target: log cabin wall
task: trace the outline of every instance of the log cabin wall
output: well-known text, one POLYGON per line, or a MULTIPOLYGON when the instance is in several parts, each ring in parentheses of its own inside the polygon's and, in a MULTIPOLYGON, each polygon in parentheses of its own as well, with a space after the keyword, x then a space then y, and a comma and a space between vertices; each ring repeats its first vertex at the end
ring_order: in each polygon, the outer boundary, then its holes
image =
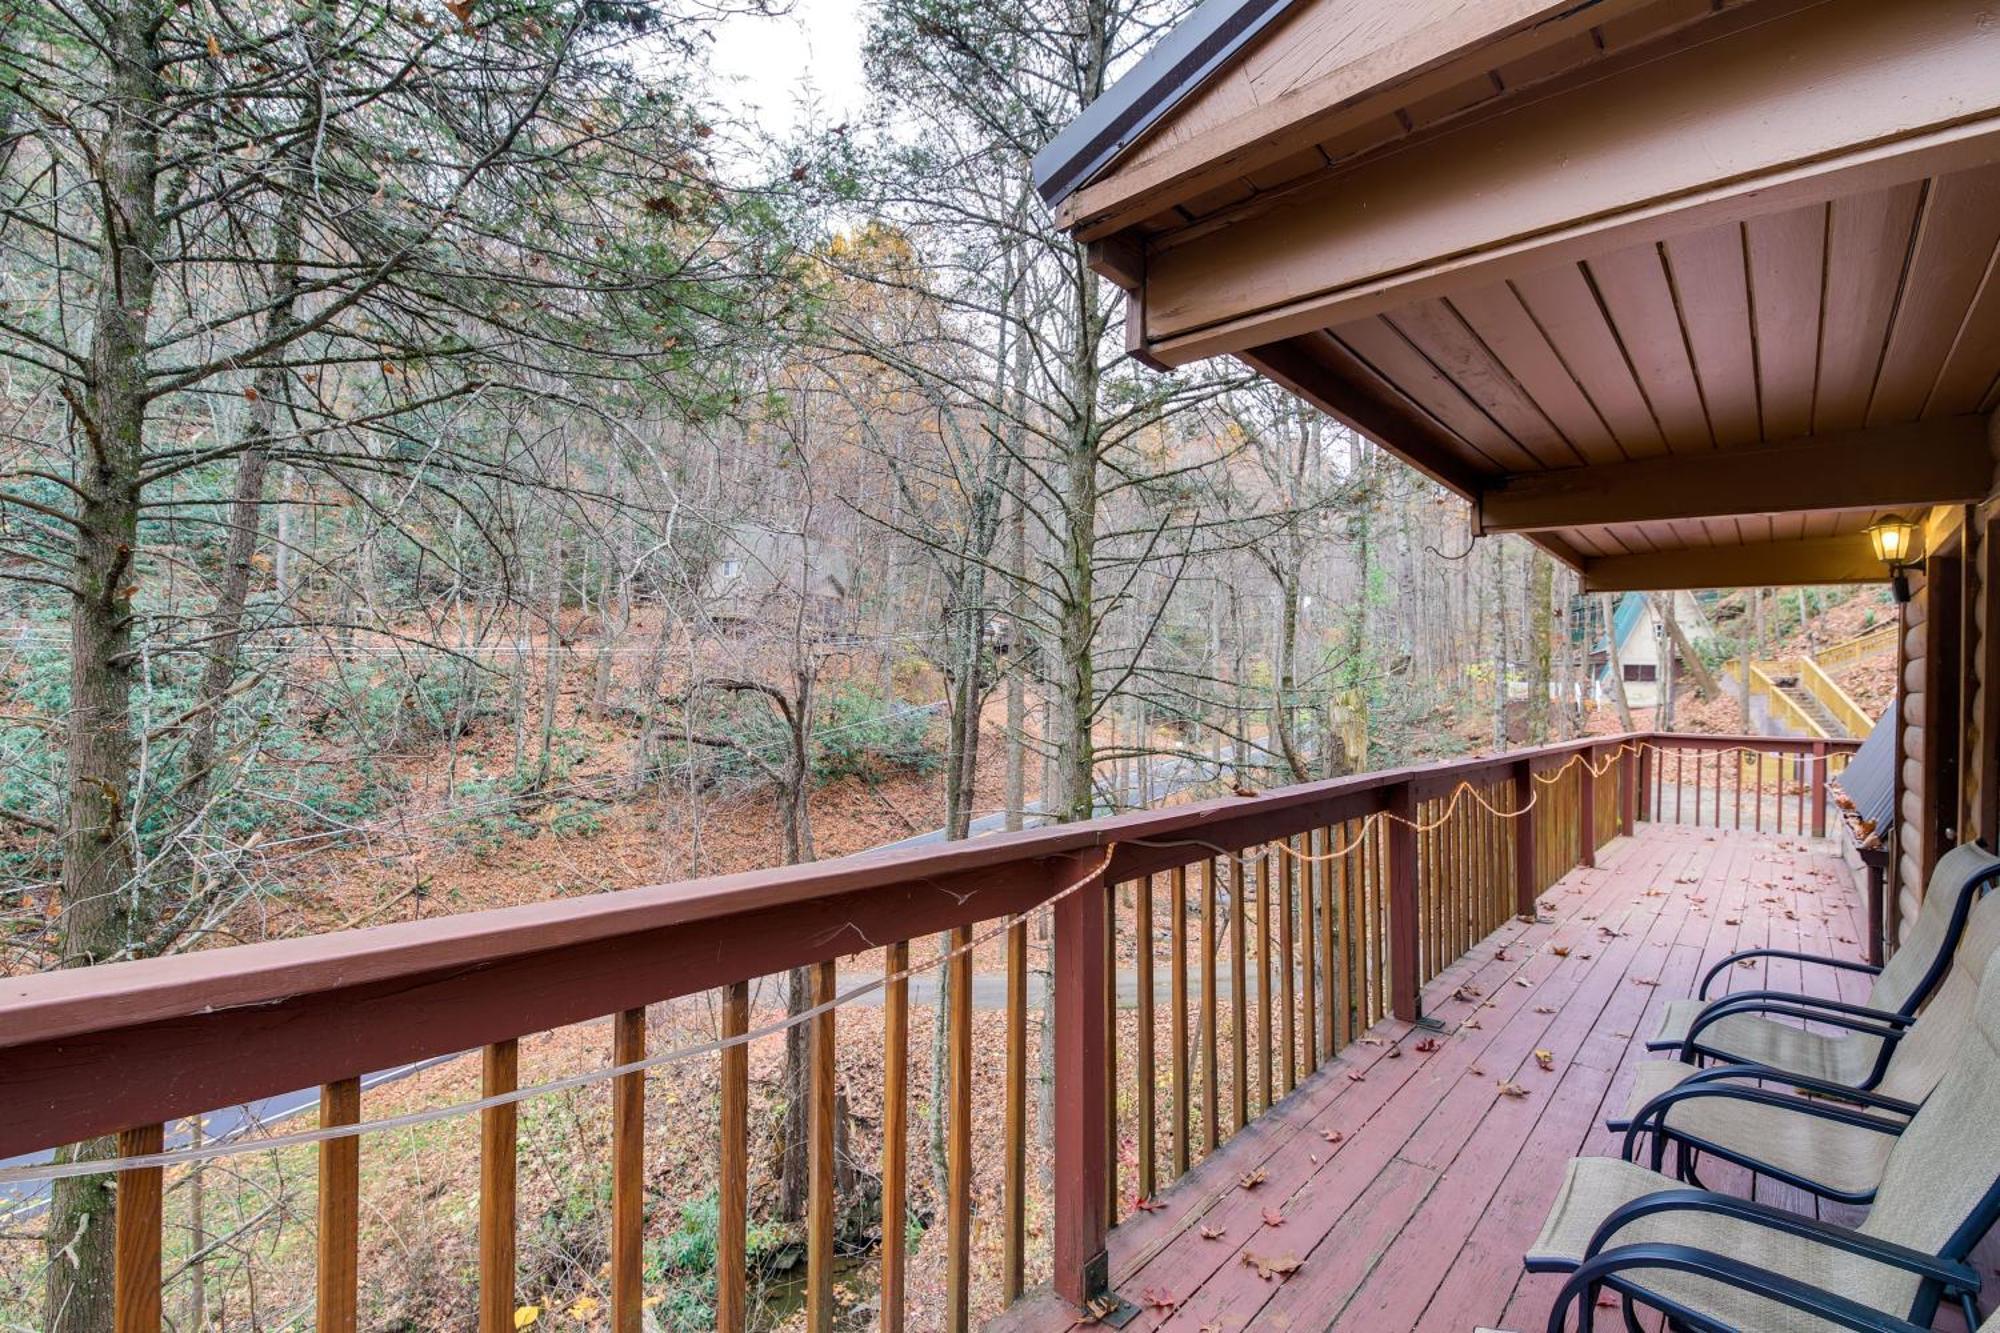
POLYGON ((1929 601, 1927 584, 1921 575, 1912 575, 1912 599, 1901 608, 1901 636, 1898 653, 1898 681, 1901 697, 1898 718, 1896 802, 1896 890, 1885 928, 1887 938, 1900 942, 1903 923, 1914 921, 1923 886, 1923 847, 1924 745, 1926 730, 1926 623, 1929 601))
POLYGON ((2000 586, 2000 505, 1990 502, 1934 513, 1926 535, 1930 553, 1920 573, 1912 573, 1912 599, 1903 609, 1898 661, 1902 706, 1899 712, 1896 885, 1889 936, 1899 939, 1902 926, 1913 919, 1935 860, 1959 840, 1975 839, 1990 847, 2000 844, 2000 681, 2000 586))
POLYGON ((1976 573, 1976 592, 1968 598, 1973 654, 1966 759, 1963 765, 1968 787, 1968 831, 1989 849, 2000 847, 2000 502, 1990 502, 1979 510, 1971 526, 1977 547, 1968 567, 1976 573))

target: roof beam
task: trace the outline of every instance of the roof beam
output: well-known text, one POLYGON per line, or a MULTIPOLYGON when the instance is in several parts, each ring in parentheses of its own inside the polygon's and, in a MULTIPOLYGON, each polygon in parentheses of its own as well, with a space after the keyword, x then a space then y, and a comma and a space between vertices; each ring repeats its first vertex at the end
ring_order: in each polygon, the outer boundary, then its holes
POLYGON ((1301 187, 1161 237, 1146 256, 1146 342, 1161 360, 1177 365, 1364 317, 1417 300, 1717 223, 2000 159, 2000 24, 1992 24, 1990 0, 1826 0, 1774 13, 1754 4, 1636 50, 1630 62, 1594 65, 1592 75, 1301 187))
POLYGON ((1865 532, 1835 537, 1723 546, 1692 547, 1587 559, 1581 568, 1584 593, 1746 587, 1766 587, 1887 582, 1890 572, 1875 555, 1865 532))
POLYGON ((1780 444, 1515 475, 1479 492, 1473 507, 1474 533, 1527 533, 1577 527, 1785 513, 1866 510, 1981 502, 1996 489, 1995 459, 1985 416, 1967 415, 1788 440, 1780 444))

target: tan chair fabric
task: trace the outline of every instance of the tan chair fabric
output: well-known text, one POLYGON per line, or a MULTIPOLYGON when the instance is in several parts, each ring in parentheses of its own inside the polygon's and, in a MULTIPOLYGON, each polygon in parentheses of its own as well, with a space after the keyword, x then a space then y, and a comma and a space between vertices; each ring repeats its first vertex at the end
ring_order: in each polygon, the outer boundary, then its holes
MULTIPOLYGON (((2000 1133, 1994 1132, 1994 1108, 2000 1107, 2000 968, 1992 968, 1980 989, 1974 1023, 1953 1066, 1892 1148, 1883 1167, 1877 1200, 1859 1230, 1885 1240, 1936 1255, 2000 1179, 2000 1133)), ((1612 1245, 1655 1241, 1695 1246, 1793 1277, 1892 1314, 1905 1315, 1919 1290, 1917 1279, 1879 1264, 1735 1219, 1671 1211, 1649 1217, 1619 1232, 1612 1245)), ((1670 1178, 1616 1158, 1573 1159, 1541 1234, 1530 1250, 1530 1259, 1580 1264, 1591 1237, 1613 1209, 1655 1191, 1683 1188, 1670 1178)), ((1639 1285, 1741 1327, 1781 1333, 1815 1333, 1830 1326, 1771 1302, 1695 1276, 1661 1271, 1634 1276, 1639 1285)))
MULTIPOLYGON (((1701 1030, 1700 1044, 1738 1061, 1760 1064, 1811 1077, 1852 1085, 1866 1080, 1880 1056, 1881 1039, 1846 1029, 1808 1029, 1778 1017, 1748 1013, 1731 1015, 1701 1030)), ((1865 1004, 1880 1011, 1899 1011, 1910 997, 1945 944, 1953 911, 1969 879, 1999 863, 2000 859, 1969 843, 1944 854, 1933 872, 1920 913, 1907 939, 1874 981, 1865 1004)), ((1713 997, 1707 1001, 1691 998, 1669 1002, 1653 1039, 1654 1043, 1682 1040, 1713 997)))
MULTIPOLYGON (((1792 1113, 1780 1108, 1714 1098, 1704 1098, 1675 1105, 1666 1113, 1668 1126, 1836 1189, 1855 1193, 1874 1188, 1894 1140, 1873 1131, 1792 1113)), ((1878 1092, 1918 1104, 1929 1096, 1974 1037, 1977 1002, 1982 982, 2000 949, 2000 891, 1983 895, 1973 906, 1948 975, 1893 1053, 1878 1092)), ((1696 1070, 1680 1061, 1661 1059, 1639 1063, 1624 1117, 1633 1119, 1649 1101, 1696 1074, 1696 1070)))

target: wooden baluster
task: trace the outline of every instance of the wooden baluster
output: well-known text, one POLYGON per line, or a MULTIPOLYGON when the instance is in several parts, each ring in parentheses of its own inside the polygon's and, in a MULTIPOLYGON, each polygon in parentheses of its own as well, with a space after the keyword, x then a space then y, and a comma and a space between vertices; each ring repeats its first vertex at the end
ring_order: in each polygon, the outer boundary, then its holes
POLYGON ((1026 1135, 1027 923, 1018 921, 1007 929, 1007 1015, 1004 1132, 1004 1184, 1005 1218, 1003 1236, 1002 1287, 1003 1304, 1012 1305, 1024 1288, 1025 1252, 1026 1135))
POLYGON ((1242 1129, 1248 1120, 1248 1058, 1247 1005, 1248 951, 1246 942, 1248 874, 1243 852, 1231 853, 1230 925, 1231 951, 1232 1053, 1232 1133, 1242 1129))
POLYGON ((1105 1195, 1105 1215, 1109 1224, 1115 1225, 1119 1216, 1118 1201, 1119 1139, 1118 1128, 1118 1064, 1119 1032, 1117 987, 1118 964, 1116 940, 1118 886, 1107 886, 1102 905, 1105 923, 1104 938, 1104 982, 1101 999, 1103 1014, 1105 1078, 1109 1093, 1105 1101, 1103 1130, 1106 1147, 1106 1168, 1103 1180, 1105 1195))
POLYGON ((1713 753, 1715 762, 1714 767, 1712 796, 1714 812, 1714 826, 1720 829, 1722 824, 1723 767, 1726 756, 1724 751, 1718 750, 1713 753))
MULTIPOLYGON (((1300 959, 1303 1072, 1308 1075, 1319 1065, 1317 985, 1318 971, 1317 929, 1318 925, 1316 884, 1318 874, 1323 867, 1318 862, 1294 857, 1293 862, 1298 895, 1302 955, 1300 959)), ((1293 838, 1291 845, 1302 854, 1311 856, 1312 840, 1309 835, 1293 838)))
MULTIPOLYGON (((835 1144, 837 1105, 836 1070, 836 1012, 830 1008, 808 1020, 807 1060, 809 1073, 807 1129, 808 1182, 807 1225, 806 1325, 812 1333, 831 1333, 835 1316, 833 1286, 836 1177, 835 1144)), ((830 960, 809 966, 810 998, 813 1008, 830 1003, 836 995, 836 963, 830 960)), ((947 1123, 947 1154, 949 1162, 951 1129, 947 1123)))
POLYGON ((1212 857, 1203 862, 1201 868, 1201 898, 1199 924, 1199 963, 1201 992, 1199 1009, 1203 1147, 1204 1155, 1213 1152, 1220 1142, 1218 1071, 1218 1009, 1216 915, 1218 910, 1217 863, 1212 857))
POLYGON ((1189 1059, 1187 1021, 1187 914, 1188 902, 1186 866, 1175 866, 1171 872, 1171 927, 1170 992, 1173 1000, 1170 1015, 1170 1087, 1172 1106, 1170 1121, 1173 1139, 1172 1171, 1175 1179, 1189 1171, 1192 1159, 1189 1140, 1189 1059))
POLYGON ((1678 825, 1683 823, 1683 803, 1685 790, 1684 767, 1686 751, 1678 746, 1675 751, 1674 788, 1674 822, 1678 825))
POLYGON ((1596 866, 1595 843, 1595 774, 1592 766, 1592 751, 1587 748, 1580 752, 1581 758, 1576 771, 1579 842, 1577 863, 1584 868, 1596 866))
POLYGON ((1296 1084, 1296 1054, 1298 1033, 1295 970, 1296 933, 1293 920, 1294 901, 1292 868, 1295 863, 1278 849, 1272 864, 1277 873, 1276 889, 1278 921, 1279 998, 1282 1012, 1281 1032, 1283 1047, 1277 1070, 1280 1095, 1288 1095, 1296 1084))
MULTIPOLYGON (((720 1055, 720 1169, 718 1223, 716 1240, 717 1272, 716 1326, 720 1333, 744 1333, 747 1323, 748 1052, 747 1042, 725 1046, 720 1055)), ((749 1025, 749 983, 746 979, 723 987, 720 1032, 725 1041, 745 1036, 749 1025)), ((883 1193, 886 1220, 890 1188, 886 1173, 883 1193)), ((884 1223, 884 1250, 886 1256, 890 1228, 884 1223)))
POLYGON ((1258 860, 1256 880, 1257 932, 1257 979, 1259 1110, 1267 1109, 1273 1103, 1273 989, 1271 907, 1274 892, 1272 854, 1266 847, 1258 860))
POLYGON ((1320 1010, 1319 1026, 1321 1041, 1313 1063, 1316 1069, 1332 1058, 1340 1043, 1336 1035, 1340 1004, 1338 989, 1342 981, 1336 953, 1336 935, 1338 931, 1335 863, 1329 859, 1333 850, 1333 830, 1328 826, 1313 831, 1310 845, 1318 859, 1315 864, 1315 884, 1319 902, 1320 1010))
MULTIPOLYGON (((643 1247, 645 1070, 615 1076, 612 1088, 611 1328, 617 1333, 640 1333, 643 1323, 643 1247)), ((619 1012, 614 1018, 613 1063, 622 1066, 644 1059, 646 1051, 646 1013, 643 1006, 619 1012)))
MULTIPOLYGON (((481 1333, 511 1333, 515 1326, 517 1140, 518 1103, 509 1103, 483 1109, 480 1114, 480 1205, 478 1231, 480 1277, 479 1322, 481 1333)), ((512 1092, 518 1087, 518 1040, 508 1039, 482 1048, 481 1098, 512 1092)))
POLYGON ((1812 744, 1810 784, 1811 835, 1815 838, 1826 837, 1826 788, 1828 765, 1826 742, 1822 740, 1815 740, 1812 744))
POLYGON ((1736 806, 1736 827, 1741 830, 1744 825, 1744 757, 1738 753, 1731 753, 1730 758, 1730 790, 1734 795, 1736 806))
MULTIPOLYGON (((1105 1237, 1108 1224, 1102 1182, 1106 1169, 1103 1103, 1110 1095, 1103 1052, 1103 988, 1105 911, 1095 894, 1109 891, 1101 887, 1058 898, 1055 904, 1054 1047, 1055 1083, 1065 1094, 1054 1099, 1054 1191, 1053 1284, 1058 1294, 1073 1305, 1084 1306, 1103 1292, 1108 1283, 1105 1237)), ((1059 889, 1068 887, 1082 871, 1082 862, 1066 857, 1058 862, 1053 884, 1059 889)))
POLYGON ((1371 853, 1372 833, 1364 835, 1365 826, 1343 819, 1334 834, 1340 846, 1352 849, 1335 864, 1338 923, 1342 964, 1342 993, 1336 1017, 1337 1025, 1334 1050, 1341 1050, 1353 1041, 1359 1025, 1367 968, 1361 933, 1367 859, 1371 853), (1355 837, 1367 838, 1360 846, 1352 846, 1355 837))
MULTIPOLYGON (((114 1207, 114 1247, 113 1305, 115 1333, 158 1333, 162 1326, 162 1282, 163 1170, 159 1167, 141 1167, 118 1171, 114 1207)), ((156 1124, 121 1131, 116 1138, 116 1153, 121 1158, 149 1155, 164 1151, 164 1126, 156 1124)), ((322 1210, 322 1238, 325 1218, 322 1210)))
POLYGON ((1754 786, 1753 815, 1753 829, 1757 832, 1762 832, 1762 823, 1764 788, 1764 759, 1761 753, 1753 750, 1743 757, 1753 762, 1754 786))
MULTIPOLYGON (((882 1155, 882 1225, 879 1304, 883 1333, 903 1333, 907 1274, 908 1078, 909 983, 906 974, 909 964, 909 944, 902 940, 885 949, 884 973, 887 978, 884 1000, 884 1121, 882 1155)), ((1009 1161, 1008 1235, 1015 1245, 1018 1258, 1022 1173, 1009 1161)), ((1015 1006, 1010 974, 1010 1024, 1015 1006)), ((1018 1124, 1010 1134, 1010 1143, 1017 1143, 1018 1124)), ((1014 1114, 1010 1088, 1009 1116, 1014 1114)))
POLYGON ((1418 809, 1411 786, 1405 781, 1388 790, 1388 809, 1392 817, 1385 821, 1387 868, 1387 923, 1390 1007, 1395 1016, 1405 1022, 1414 1022, 1421 1013, 1419 963, 1417 838, 1412 824, 1418 809))
POLYGON ((1702 790, 1705 761, 1705 752, 1697 749, 1694 753, 1695 776, 1693 785, 1694 797, 1694 813, 1693 824, 1698 827, 1702 821, 1702 790))
MULTIPOLYGON (((343 1136, 319 1143, 318 1256, 316 1327, 320 1333, 353 1333, 358 1320, 358 1249, 359 1137, 343 1136)), ((320 1120, 321 1127, 356 1124, 360 1118, 360 1083, 358 1077, 328 1083, 321 1087, 320 1120)))
MULTIPOLYGON (((952 1333, 963 1333, 970 1328, 972 1185, 971 1133, 972 1127, 972 925, 957 926, 949 935, 954 952, 946 975, 951 989, 951 1019, 947 1049, 949 1084, 946 1155, 947 1197, 947 1227, 946 1328, 952 1333)), ((823 1098, 831 1121, 833 1041, 830 1022, 826 1037, 827 1091, 823 1098)), ((830 1196, 833 1167, 830 1138, 827 1147, 830 1196)), ((832 964, 827 964, 829 992, 832 986, 832 964)), ((828 1205, 829 1242, 832 1221, 830 1198, 828 1205)))
POLYGON ((1138 1179, 1134 1194, 1150 1200, 1156 1189, 1155 1131, 1156 1087, 1154 1012, 1154 942, 1152 920, 1153 876, 1142 876, 1135 884, 1134 919, 1137 1028, 1135 1054, 1135 1106, 1137 1123, 1138 1179))

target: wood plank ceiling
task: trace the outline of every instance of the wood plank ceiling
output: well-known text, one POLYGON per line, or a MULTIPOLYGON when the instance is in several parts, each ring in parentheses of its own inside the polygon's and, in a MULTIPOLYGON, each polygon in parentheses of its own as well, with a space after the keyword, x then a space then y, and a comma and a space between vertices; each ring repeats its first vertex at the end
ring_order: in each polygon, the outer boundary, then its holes
MULTIPOLYGON (((1816 435, 1993 411, 2000 403, 2000 167, 1994 165, 1711 227, 1409 305, 1291 341, 1381 419, 1404 422, 1475 477, 1496 477, 1731 449, 1816 435)), ((1859 532, 1883 510, 1842 511, 1697 519, 1565 529, 1561 538, 1585 558, 1704 546, 1783 541, 1859 532)), ((1890 449, 1881 468, 1898 467, 1890 449)))

